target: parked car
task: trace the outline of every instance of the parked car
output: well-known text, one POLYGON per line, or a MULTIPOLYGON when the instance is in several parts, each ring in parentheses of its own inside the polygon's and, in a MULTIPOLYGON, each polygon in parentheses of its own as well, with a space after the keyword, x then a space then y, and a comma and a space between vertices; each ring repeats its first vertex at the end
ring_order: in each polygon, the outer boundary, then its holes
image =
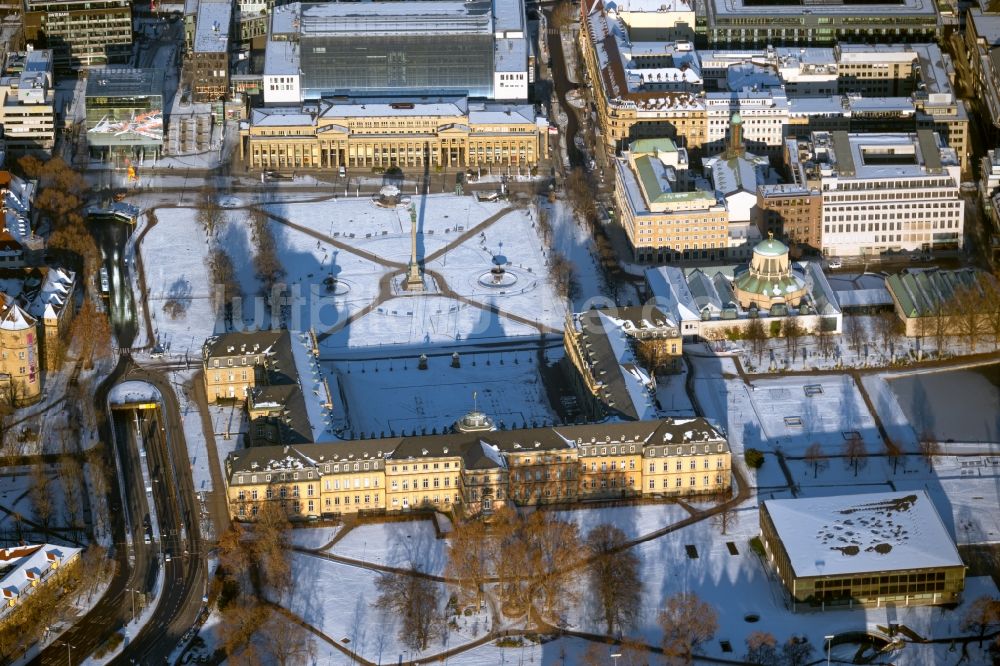
POLYGON ((839 269, 843 267, 842 261, 838 258, 831 258, 828 262, 828 268, 833 269, 839 269))

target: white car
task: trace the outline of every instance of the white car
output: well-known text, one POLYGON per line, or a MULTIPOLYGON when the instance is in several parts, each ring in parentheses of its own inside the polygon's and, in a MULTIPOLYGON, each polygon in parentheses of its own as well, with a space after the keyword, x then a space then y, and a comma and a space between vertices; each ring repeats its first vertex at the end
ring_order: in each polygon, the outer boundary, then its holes
POLYGON ((838 258, 833 258, 828 261, 828 269, 838 269, 842 268, 842 261, 838 258))

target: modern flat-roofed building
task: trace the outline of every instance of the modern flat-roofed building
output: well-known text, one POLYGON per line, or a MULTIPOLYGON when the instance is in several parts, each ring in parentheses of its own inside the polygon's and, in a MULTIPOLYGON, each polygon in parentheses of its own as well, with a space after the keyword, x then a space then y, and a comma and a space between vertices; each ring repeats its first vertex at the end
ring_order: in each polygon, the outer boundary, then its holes
POLYGON ((164 71, 159 69, 140 69, 121 67, 110 67, 91 71, 87 81, 85 104, 87 141, 92 155, 104 159, 119 156, 133 158, 153 157, 159 155, 163 144, 163 101, 164 71))
POLYGON ((109 64, 126 62, 131 52, 132 38, 132 0, 25 0, 24 15, 25 39, 37 47, 53 49, 56 69, 60 71, 76 70, 109 64))
POLYGON ((49 151, 55 145, 55 121, 53 75, 53 51, 45 49, 33 49, 28 51, 6 53, 0 74, 0 125, 3 129, 8 148, 13 151, 49 151))
POLYGON ((939 18, 935 3, 931 0, 878 0, 869 3, 856 0, 838 0, 821 4, 810 4, 806 10, 798 0, 782 0, 763 2, 759 0, 706 0, 707 18, 707 41, 709 45, 744 46, 783 45, 830 45, 840 42, 929 42, 935 40, 939 18))
POLYGON ((372 97, 428 95, 459 95, 473 98, 507 100, 527 100, 528 88, 528 35, 523 0, 476 0, 472 2, 444 0, 404 3, 378 0, 367 3, 295 3, 275 8, 268 36, 263 76, 265 104, 280 104, 333 96, 372 97))
POLYGON ((198 6, 193 37, 185 62, 185 75, 191 86, 193 101, 197 103, 218 101, 229 93, 229 47, 232 22, 232 2, 202 1, 198 6))
POLYGON ((949 532, 925 490, 825 497, 767 500, 760 504, 761 537, 768 563, 774 567, 787 592, 793 610, 820 610, 893 604, 905 606, 958 603, 964 589, 965 567, 949 532))
POLYGON ((915 133, 880 133, 814 132, 809 141, 798 143, 808 169, 815 169, 823 199, 822 252, 832 256, 876 255, 888 250, 905 251, 961 247, 963 237, 964 207, 959 190, 961 180, 959 161, 954 150, 943 145, 938 135, 930 130, 920 130, 915 133))
POLYGON ((254 169, 294 168, 383 167, 470 167, 494 165, 531 167, 548 156, 548 125, 544 118, 538 118, 530 105, 494 102, 475 102, 462 98, 402 98, 323 100, 294 107, 268 107, 255 109, 241 131, 241 157, 254 169))

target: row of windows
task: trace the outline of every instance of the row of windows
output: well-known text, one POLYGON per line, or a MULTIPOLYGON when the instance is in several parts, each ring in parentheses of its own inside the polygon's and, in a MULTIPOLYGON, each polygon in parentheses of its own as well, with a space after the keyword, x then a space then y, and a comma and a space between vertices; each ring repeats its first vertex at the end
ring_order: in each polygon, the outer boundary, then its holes
MULTIPOLYGON (((717 458, 715 467, 718 469, 722 469, 725 467, 723 458, 717 458)), ((656 472, 656 465, 654 462, 650 462, 648 466, 648 470, 651 474, 656 472)), ((682 461, 677 460, 675 464, 675 471, 682 471, 683 467, 682 461)), ((710 464, 709 459, 704 458, 702 468, 706 470, 710 468, 710 464)), ((690 461, 689 469, 693 470, 697 469, 696 459, 690 461)), ((665 473, 669 471, 667 462, 663 462, 661 471, 665 473)))
MULTIPOLYGON (((709 475, 702 476, 702 487, 707 487, 711 485, 709 475)), ((683 487, 683 479, 680 477, 675 477, 674 487, 679 488, 683 487)), ((720 473, 715 476, 715 484, 720 486, 723 482, 723 477, 720 473)), ((696 487, 696 477, 692 475, 689 479, 688 487, 696 487)), ((669 489, 669 478, 662 478, 662 489, 669 489)), ((655 479, 648 479, 648 489, 655 490, 655 479)))

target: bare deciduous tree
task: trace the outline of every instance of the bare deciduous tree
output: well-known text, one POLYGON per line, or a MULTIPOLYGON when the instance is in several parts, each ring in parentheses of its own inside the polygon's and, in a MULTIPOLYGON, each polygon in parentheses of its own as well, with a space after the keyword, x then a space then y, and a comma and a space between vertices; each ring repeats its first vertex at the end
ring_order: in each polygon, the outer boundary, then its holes
POLYGON ((964 338, 971 352, 975 351, 979 340, 984 332, 985 324, 983 293, 976 284, 956 288, 952 297, 952 305, 953 309, 952 320, 960 336, 964 338))
POLYGON ((935 456, 940 455, 940 444, 931 431, 925 431, 920 435, 919 447, 920 453, 926 463, 929 470, 933 468, 935 456))
POLYGON ((271 619, 263 625, 260 634, 264 639, 260 642, 265 652, 265 663, 273 663, 279 666, 307 666, 316 662, 316 649, 313 637, 308 631, 298 624, 284 618, 276 613, 272 613, 271 619))
POLYGON ((894 440, 888 437, 885 441, 886 456, 891 461, 893 474, 895 474, 899 465, 901 461, 905 469, 906 459, 905 454, 901 446, 894 440))
POLYGON ((198 222, 203 228, 209 238, 213 237, 218 229, 225 221, 225 215, 218 201, 218 192, 211 184, 207 183, 199 192, 199 196, 197 204, 197 218, 198 222))
POLYGON ((859 435, 853 434, 845 440, 843 451, 843 455, 848 466, 853 467, 855 476, 857 476, 861 467, 865 466, 867 461, 866 454, 867 453, 862 439, 859 435))
POLYGON ((757 355, 759 365, 762 361, 762 355, 767 343, 767 334, 760 319, 757 316, 751 319, 744 332, 746 338, 750 344, 752 352, 757 355))
POLYGON ((31 502, 35 518, 47 529, 49 525, 55 509, 52 497, 51 480, 42 462, 34 466, 32 470, 32 484, 29 490, 29 498, 31 502))
POLYGON ((986 595, 976 599, 970 604, 962 615, 960 627, 962 631, 973 631, 979 639, 979 646, 981 648, 985 635, 1000 625, 1000 599, 986 595))
POLYGON ((68 524, 75 527, 82 523, 83 513, 84 492, 85 492, 82 466, 78 459, 72 454, 66 454, 59 457, 58 474, 63 494, 67 516, 66 517, 68 524))
POLYGON ((718 614, 714 608, 691 593, 678 593, 667 599, 665 607, 658 616, 658 623, 664 632, 663 645, 664 655, 676 662, 691 663, 694 650, 700 645, 713 637, 718 627, 718 614))
POLYGON ((806 462, 813 468, 814 474, 814 479, 818 477, 819 468, 825 468, 828 464, 828 459, 823 451, 822 447, 818 442, 814 442, 806 449, 805 456, 806 462))
POLYGON ((827 360, 833 351, 834 343, 832 332, 820 330, 816 334, 817 345, 821 354, 823 355, 824 360, 827 360))
POLYGON ((484 522, 478 520, 473 520, 456 526, 449 539, 450 545, 448 553, 447 570, 449 576, 460 580, 462 588, 480 604, 483 598, 483 587, 489 575, 489 563, 492 547, 484 522))
POLYGON ((850 349, 856 353, 860 353, 866 334, 862 323, 859 316, 853 315, 844 319, 844 326, 846 335, 850 349))
POLYGON ((276 241, 265 211, 258 206, 251 210, 251 235, 254 248, 254 268, 258 277, 262 282, 264 293, 269 294, 274 286, 284 273, 284 269, 278 256, 276 241))
POLYGON ((790 316, 785 318, 782 328, 782 333, 785 339, 787 349, 793 360, 797 353, 801 339, 804 333, 803 329, 796 318, 790 316))
POLYGON ((84 299, 83 304, 70 325, 70 337, 76 341, 80 355, 84 360, 84 369, 94 368, 94 360, 109 357, 112 351, 112 331, 107 315, 99 310, 89 297, 84 299))
POLYGON ((747 652, 742 658, 745 662, 759 666, 774 666, 779 662, 776 638, 768 632, 754 631, 746 638, 747 652))
POLYGON ((573 589, 571 585, 572 575, 567 569, 566 564, 578 558, 580 550, 580 537, 578 527, 575 523, 560 519, 550 512, 538 511, 528 517, 525 534, 529 547, 531 566, 530 570, 534 575, 533 582, 541 596, 542 608, 548 613, 559 613, 575 601, 573 589))
POLYGON ((782 647, 782 664, 789 666, 804 666, 810 662, 814 649, 806 636, 791 636, 782 647))
POLYGON ((394 613, 400 620, 398 634, 399 638, 409 649, 420 650, 426 649, 431 640, 437 637, 442 630, 442 619, 439 609, 439 594, 435 583, 423 577, 396 573, 382 574, 376 582, 378 596, 374 604, 379 609, 394 613))
POLYGON ((641 589, 639 577, 639 561, 635 553, 623 548, 627 541, 625 533, 618 527, 608 524, 602 524, 593 528, 587 535, 585 543, 590 559, 588 563, 588 578, 598 614, 603 620, 608 634, 623 633, 634 625, 639 611, 641 589))

